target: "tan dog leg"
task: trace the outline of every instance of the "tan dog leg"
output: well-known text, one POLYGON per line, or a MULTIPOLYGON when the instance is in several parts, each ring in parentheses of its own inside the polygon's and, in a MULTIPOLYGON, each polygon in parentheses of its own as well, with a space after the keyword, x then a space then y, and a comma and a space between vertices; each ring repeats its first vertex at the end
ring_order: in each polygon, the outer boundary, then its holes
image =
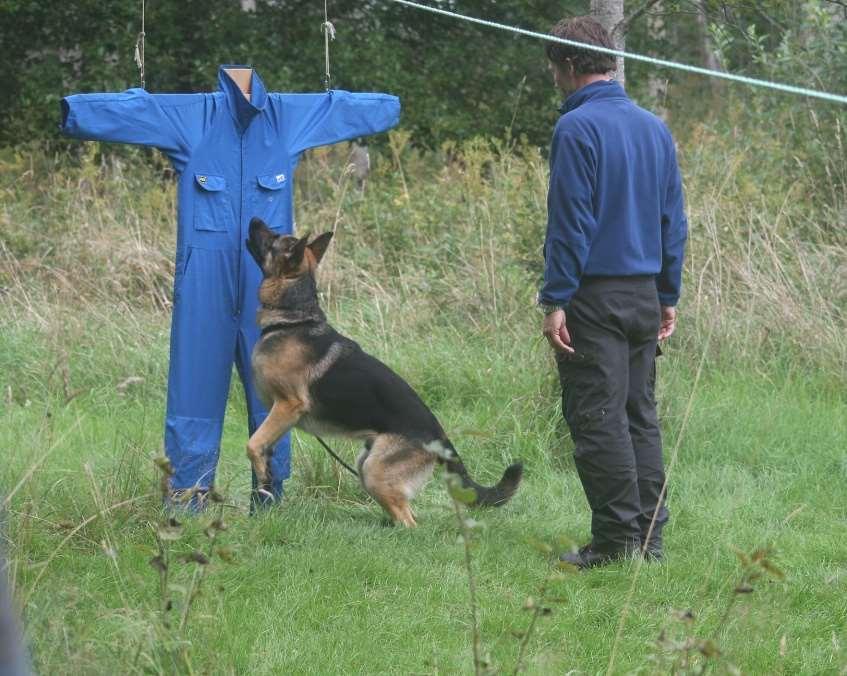
POLYGON ((417 525, 409 502, 432 473, 435 460, 432 455, 423 450, 416 444, 400 436, 384 434, 375 438, 367 455, 360 463, 360 477, 363 487, 378 502, 394 521, 402 524, 407 527, 413 527, 417 525))
POLYGON ((274 402, 267 417, 250 438, 247 444, 247 455, 251 462, 259 487, 259 492, 264 492, 270 495, 269 489, 271 480, 268 470, 268 461, 272 454, 275 445, 279 439, 293 427, 302 414, 303 404, 298 400, 279 400, 274 402))

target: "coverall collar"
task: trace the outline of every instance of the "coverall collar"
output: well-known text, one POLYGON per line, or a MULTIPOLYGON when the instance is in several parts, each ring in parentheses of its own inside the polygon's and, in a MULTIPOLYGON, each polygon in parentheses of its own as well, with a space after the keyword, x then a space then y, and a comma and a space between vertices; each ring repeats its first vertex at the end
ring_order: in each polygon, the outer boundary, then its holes
POLYGON ((626 93, 622 86, 617 82, 613 80, 600 80, 587 85, 579 89, 567 97, 560 108, 560 112, 563 114, 571 111, 590 100, 618 98, 628 98, 626 93))
POLYGON ((234 65, 222 65, 219 69, 218 83, 220 89, 226 96, 230 110, 236 122, 242 129, 246 128, 255 116, 265 108, 267 101, 267 95, 265 87, 261 79, 255 70, 252 70, 251 81, 251 98, 249 102, 233 79, 227 74, 226 70, 234 68, 251 68, 250 66, 234 65))

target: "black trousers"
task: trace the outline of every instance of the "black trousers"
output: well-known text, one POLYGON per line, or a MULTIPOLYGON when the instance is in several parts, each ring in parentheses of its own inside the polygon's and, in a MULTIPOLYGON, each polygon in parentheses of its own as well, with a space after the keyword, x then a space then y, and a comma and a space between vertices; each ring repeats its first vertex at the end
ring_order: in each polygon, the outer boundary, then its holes
POLYGON ((632 277, 584 277, 566 312, 566 323, 575 351, 573 355, 558 355, 557 360, 563 395, 563 411, 575 444, 575 462, 592 514, 592 546, 600 552, 638 547, 645 538, 653 515, 658 510, 650 547, 661 547, 661 529, 668 519, 668 511, 658 501, 664 478, 661 437, 654 394, 657 335, 660 323, 660 307, 653 275, 632 277))

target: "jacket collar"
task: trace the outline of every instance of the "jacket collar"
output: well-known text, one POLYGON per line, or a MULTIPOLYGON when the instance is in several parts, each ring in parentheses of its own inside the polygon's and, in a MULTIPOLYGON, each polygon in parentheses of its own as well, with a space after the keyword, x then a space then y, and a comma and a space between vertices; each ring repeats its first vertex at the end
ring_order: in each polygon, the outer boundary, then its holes
POLYGON ((628 99, 626 92, 620 84, 613 80, 600 80, 587 85, 579 89, 567 97, 560 108, 562 114, 569 112, 575 109, 586 102, 594 100, 619 98, 628 99))
POLYGON ((231 65, 222 65, 219 69, 218 80, 219 90, 225 94, 231 112, 236 122, 242 129, 247 127, 253 118, 265 108, 267 101, 267 94, 264 84, 254 69, 251 76, 251 92, 250 101, 248 101, 234 80, 227 74, 226 70, 232 68, 250 68, 249 66, 231 65))

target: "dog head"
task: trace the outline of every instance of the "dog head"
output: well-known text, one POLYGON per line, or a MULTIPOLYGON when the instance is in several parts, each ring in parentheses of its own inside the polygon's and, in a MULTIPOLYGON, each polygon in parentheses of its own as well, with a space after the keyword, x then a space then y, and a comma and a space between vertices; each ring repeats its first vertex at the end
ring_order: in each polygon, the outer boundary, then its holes
POLYGON ((326 252, 333 235, 331 231, 317 236, 310 243, 308 232, 300 238, 289 235, 282 235, 275 233, 259 218, 252 218, 249 228, 249 237, 246 241, 247 248, 262 271, 264 278, 295 279, 314 271, 326 252))

